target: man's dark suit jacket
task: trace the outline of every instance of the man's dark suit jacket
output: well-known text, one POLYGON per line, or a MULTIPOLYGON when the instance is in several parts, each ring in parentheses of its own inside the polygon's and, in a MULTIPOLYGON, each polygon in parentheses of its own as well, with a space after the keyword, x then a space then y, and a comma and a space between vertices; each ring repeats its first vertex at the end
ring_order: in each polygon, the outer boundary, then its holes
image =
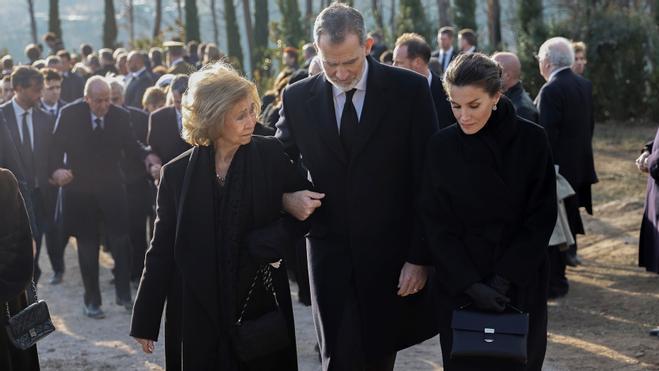
POLYGON ((125 187, 125 177, 121 167, 121 161, 124 156, 142 161, 146 154, 134 137, 130 125, 129 112, 112 104, 104 118, 104 127, 100 134, 93 132, 91 112, 88 103, 82 101, 65 106, 60 114, 54 136, 54 142, 50 165, 51 172, 63 166, 62 161, 63 155, 67 154, 67 167, 73 172, 74 180, 66 186, 66 206, 64 210, 65 229, 75 236, 86 233, 97 233, 98 211, 102 212, 106 230, 110 233, 120 234, 127 233, 127 209, 125 187), (89 202, 95 202, 95 208, 89 202))
POLYGON ((61 99, 67 102, 72 102, 77 99, 82 98, 84 94, 85 79, 76 73, 68 72, 63 77, 61 91, 61 99))
POLYGON ((535 123, 538 123, 538 111, 536 107, 531 99, 528 94, 523 87, 521 81, 520 81, 505 92, 505 94, 512 102, 518 116, 535 123))
POLYGON ((455 123, 456 121, 452 111, 451 105, 447 99, 447 95, 443 87, 441 78, 432 72, 432 79, 430 87, 438 119, 439 127, 441 129, 449 126, 455 123))
POLYGON ((145 90, 150 87, 153 86, 154 82, 149 72, 146 69, 136 77, 133 77, 126 88, 124 96, 125 101, 125 105, 130 107, 143 108, 142 104, 142 100, 145 90))
POLYGON ((180 154, 192 147, 182 139, 178 128, 178 124, 175 107, 174 106, 164 107, 152 113, 149 118, 147 142, 151 149, 161 160, 163 164, 165 164, 180 154))
MULTIPOLYGON (((595 172, 592 145, 594 122, 592 108, 592 83, 574 73, 568 68, 559 72, 542 87, 536 99, 539 115, 539 124, 545 128, 549 138, 555 164, 559 165, 559 173, 566 178, 577 194, 578 207, 585 207, 588 212, 592 213, 591 185, 599 181, 595 172)), ((584 233, 578 231, 572 233, 584 233)))
MULTIPOLYGON (((61 99, 60 99, 57 104, 55 115, 53 117, 55 121, 57 117, 62 108, 67 104, 67 102, 61 99)), ((50 111, 44 106, 43 102, 40 102, 39 107, 45 112, 52 115, 50 111)))
MULTIPOLYGON (((443 62, 441 58, 440 51, 436 49, 430 56, 438 59, 441 69, 438 73, 441 75, 443 75, 445 71, 443 66, 442 63, 443 62)), ((449 63, 455 59, 459 53, 456 47, 454 47, 450 58, 449 59, 448 63, 449 63)))
MULTIPOLYGON (((45 215, 54 215, 57 188, 48 182, 52 173, 48 167, 53 144, 53 131, 55 120, 50 114, 43 111, 35 106, 32 110, 33 136, 33 153, 34 175, 37 180, 39 191, 44 202, 44 209, 45 215)), ((18 149, 21 142, 12 101, 10 101, 0 106, 16 149, 18 149)), ((24 171, 23 176, 19 181, 29 183, 27 171, 24 160, 21 156, 20 151, 17 151, 20 162, 24 171)))
MULTIPOLYGON (((133 135, 144 149, 145 146, 148 129, 148 123, 149 115, 147 112, 137 108, 124 106, 123 108, 129 113, 130 121, 130 125, 133 135)), ((138 159, 124 156, 123 163, 123 167, 126 177, 127 183, 132 183, 141 179, 146 179, 147 174, 144 163, 138 159)))
POLYGON ((355 141, 349 158, 342 146, 335 116, 331 86, 322 73, 294 84, 285 89, 277 135, 293 159, 298 157, 298 151, 317 191, 327 194, 312 217, 308 243, 309 265, 313 309, 324 350, 331 356, 335 348, 347 293, 352 291, 356 297, 366 357, 382 356, 432 337, 437 331, 434 309, 430 302, 432 294, 428 288, 405 299, 396 295, 400 270, 405 262, 430 265, 429 254, 415 220, 415 197, 419 188, 426 143, 439 128, 427 79, 413 72, 380 64, 367 56, 369 66, 365 99, 355 141))

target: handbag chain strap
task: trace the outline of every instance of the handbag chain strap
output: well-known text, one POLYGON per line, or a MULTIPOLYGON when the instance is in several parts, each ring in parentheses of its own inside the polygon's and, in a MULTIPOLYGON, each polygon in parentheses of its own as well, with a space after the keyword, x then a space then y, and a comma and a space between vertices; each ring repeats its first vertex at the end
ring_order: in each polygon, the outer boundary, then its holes
MULTIPOLYGON (((33 280, 31 282, 31 287, 33 291, 34 295, 34 303, 38 302, 37 288, 33 280)), ((8 301, 7 303, 6 301, 5 306, 7 320, 11 320, 11 315, 9 305, 8 301)), ((32 304, 29 299, 30 296, 28 294, 28 305, 32 304)))
POLYGON ((277 308, 279 308, 279 305, 274 287, 272 283, 272 276, 270 266, 266 264, 262 267, 258 269, 251 284, 246 298, 243 304, 240 315, 235 325, 241 325, 249 303, 259 277, 262 275, 263 283, 265 288, 272 293, 277 308))

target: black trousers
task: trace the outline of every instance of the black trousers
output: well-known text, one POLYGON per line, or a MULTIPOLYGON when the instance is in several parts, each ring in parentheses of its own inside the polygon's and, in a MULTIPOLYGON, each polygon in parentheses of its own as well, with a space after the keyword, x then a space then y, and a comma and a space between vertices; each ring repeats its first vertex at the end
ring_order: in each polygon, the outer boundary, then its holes
MULTIPOLYGON (((84 301, 85 305, 92 305, 101 306, 102 304, 99 281, 99 263, 100 233, 83 233, 77 237, 79 263, 84 287, 84 301)), ((130 281, 130 240, 128 234, 118 234, 106 231, 105 239, 110 247, 115 265, 113 270, 115 279, 116 298, 124 300, 131 300, 130 281)))
POLYGON ((31 194, 32 203, 36 220, 37 229, 34 234, 34 238, 36 242, 36 253, 34 261, 34 278, 35 284, 39 279, 41 274, 41 270, 38 263, 41 250, 43 237, 45 236, 47 253, 54 273, 63 273, 65 269, 64 260, 64 250, 66 243, 64 238, 61 223, 56 223, 54 212, 52 214, 48 211, 53 209, 47 207, 46 202, 42 193, 39 189, 34 189, 31 194))
MULTIPOLYGON (((566 255, 569 251, 560 251, 559 246, 549 246, 548 252, 548 256, 550 268, 549 281, 549 297, 552 298, 564 296, 569 292, 569 282, 566 276, 566 255)), ((575 252, 576 250, 576 242, 575 243, 575 252)), ((574 240, 576 241, 576 235, 574 240)))
POLYGON ((321 348, 322 360, 322 367, 324 371, 393 371, 396 358, 396 353, 386 355, 376 358, 366 358, 363 349, 363 342, 361 334, 361 323, 355 293, 351 290, 347 295, 343 311, 343 317, 338 331, 337 342, 334 346, 333 354, 327 358, 326 353, 321 348))

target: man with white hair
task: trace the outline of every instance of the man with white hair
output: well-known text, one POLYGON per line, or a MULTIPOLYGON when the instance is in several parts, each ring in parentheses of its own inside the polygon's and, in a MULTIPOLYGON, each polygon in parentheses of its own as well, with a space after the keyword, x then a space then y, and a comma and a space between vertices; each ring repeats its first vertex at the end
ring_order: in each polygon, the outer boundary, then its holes
POLYGON ((128 209, 124 177, 120 162, 123 157, 144 159, 146 154, 139 146, 131 130, 128 111, 111 104, 111 89, 107 79, 94 75, 85 85, 83 100, 69 105, 62 109, 54 135, 53 151, 51 157, 52 180, 56 185, 64 187, 66 194, 66 204, 64 208, 64 227, 67 232, 76 237, 80 266, 84 287, 84 302, 83 313, 90 318, 99 319, 105 316, 101 308, 101 296, 99 282, 99 256, 100 234, 102 230, 113 257, 116 293, 116 303, 131 311, 132 307, 130 284, 130 245, 128 223, 128 209), (66 170, 62 163, 65 153, 67 157, 66 170))
MULTIPOLYGON (((576 240, 576 234, 585 234, 579 211, 579 207, 585 207, 588 213, 592 215, 591 185, 598 181, 594 166, 592 143, 594 124, 592 108, 592 86, 590 82, 575 74, 571 69, 574 59, 574 52, 570 41, 561 37, 554 37, 543 43, 538 52, 539 70, 547 82, 541 89, 536 100, 539 113, 539 124, 545 128, 551 145, 555 164, 559 166, 559 173, 565 177, 577 194, 564 200, 571 231, 576 240)), ((550 248, 550 260, 551 270, 549 295, 554 298, 563 296, 568 293, 569 285, 565 276, 565 264, 578 265, 576 254, 576 243, 566 252, 561 252, 555 247, 550 248)))

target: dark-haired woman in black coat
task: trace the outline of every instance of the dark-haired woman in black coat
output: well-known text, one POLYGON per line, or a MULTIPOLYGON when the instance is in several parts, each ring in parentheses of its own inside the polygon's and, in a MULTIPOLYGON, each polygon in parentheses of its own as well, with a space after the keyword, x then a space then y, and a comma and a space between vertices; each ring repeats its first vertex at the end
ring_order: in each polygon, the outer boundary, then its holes
POLYGON ((556 221, 556 194, 554 169, 547 138, 542 128, 517 116, 511 102, 501 94, 501 68, 486 56, 477 53, 456 57, 447 70, 445 85, 458 123, 440 131, 429 141, 424 185, 421 196, 422 216, 437 272, 440 301, 440 336, 445 370, 541 370, 546 347, 547 315, 547 245, 556 221), (452 338, 451 321, 453 311, 467 304, 484 311, 503 312, 509 304, 529 313, 528 359, 527 365, 490 358, 471 357, 451 359, 452 338))

